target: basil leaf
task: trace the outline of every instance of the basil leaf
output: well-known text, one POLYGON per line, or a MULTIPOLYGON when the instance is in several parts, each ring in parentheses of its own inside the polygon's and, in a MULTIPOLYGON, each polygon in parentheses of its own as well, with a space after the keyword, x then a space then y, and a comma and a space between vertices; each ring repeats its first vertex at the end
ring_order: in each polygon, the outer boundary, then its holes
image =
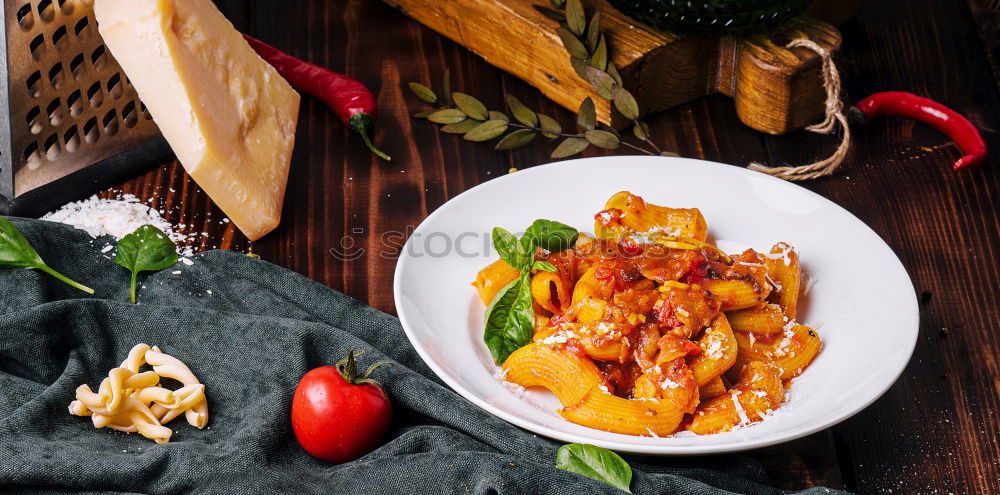
POLYGON ((570 226, 554 221, 542 219, 537 219, 526 231, 524 237, 530 237, 535 245, 551 252, 558 252, 572 247, 578 237, 579 233, 576 229, 570 226))
POLYGON ((532 309, 533 300, 528 275, 523 272, 520 277, 503 288, 495 297, 486 311, 484 340, 495 362, 500 365, 516 350, 530 343, 533 335, 534 325, 534 313, 532 309))
POLYGON ((523 272, 531 270, 531 266, 534 260, 535 249, 536 245, 534 238, 526 233, 520 238, 519 243, 521 251, 525 256, 522 260, 523 266, 516 267, 523 272))
POLYGON ((558 269, 553 265, 547 262, 541 261, 535 261, 532 265, 532 271, 541 271, 554 272, 558 272, 558 269))
POLYGON ((133 305, 136 301, 137 275, 143 271, 158 271, 174 265, 179 259, 175 243, 168 238, 162 231, 151 225, 143 225, 134 232, 125 236, 118 244, 116 253, 115 262, 131 271, 130 299, 133 305))
POLYGON ((30 243, 10 221, 0 216, 0 268, 15 268, 38 269, 64 282, 73 287, 92 295, 94 290, 68 278, 48 266, 42 259, 30 243))
POLYGON ((633 473, 627 462, 614 452, 596 446, 584 444, 568 444, 558 449, 556 457, 556 468, 580 474, 599 481, 605 482, 622 490, 631 493, 629 488, 633 473))
POLYGON ((520 271, 524 271, 531 262, 534 253, 534 249, 525 249, 525 246, 512 234, 503 228, 497 227, 492 230, 492 237, 493 243, 501 258, 505 261, 512 267, 520 271))

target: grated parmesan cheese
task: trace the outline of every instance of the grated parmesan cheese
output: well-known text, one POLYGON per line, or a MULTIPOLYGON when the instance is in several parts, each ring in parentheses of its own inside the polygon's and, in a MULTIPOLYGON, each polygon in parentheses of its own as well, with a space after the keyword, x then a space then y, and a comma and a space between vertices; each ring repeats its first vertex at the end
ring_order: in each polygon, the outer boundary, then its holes
POLYGON ((750 420, 745 411, 742 405, 738 399, 739 391, 731 392, 731 398, 737 413, 740 419, 739 425, 744 425, 750 423, 750 420))
POLYGON ((547 345, 564 344, 568 341, 568 336, 561 334, 555 334, 540 340, 541 344, 547 345))
POLYGON ((816 278, 808 274, 803 274, 803 276, 806 280, 805 286, 803 290, 803 294, 804 296, 808 295, 811 289, 816 282, 816 278))
POLYGON ((782 290, 782 285, 773 279, 769 274, 765 274, 766 281, 772 286, 775 290, 780 291, 782 290))
POLYGON ((790 255, 792 248, 786 244, 783 244, 781 252, 777 253, 769 254, 764 255, 773 260, 779 260, 786 266, 791 266, 792 262, 790 255))
POLYGON ((605 335, 614 330, 616 328, 614 323, 605 322, 601 321, 594 328, 595 332, 599 335, 605 335))
POLYGON ((664 390, 680 388, 682 385, 679 383, 668 378, 664 378, 661 384, 661 388, 664 390))
POLYGON ((778 356, 783 356, 787 355, 794 336, 794 328, 796 324, 794 321, 789 321, 783 328, 784 333, 782 340, 777 347, 775 354, 778 356))
MULTIPOLYGON (((177 231, 173 225, 164 219, 158 211, 144 204, 132 194, 124 194, 115 199, 102 199, 96 195, 81 201, 69 203, 56 210, 43 216, 43 220, 66 224, 87 232, 91 237, 112 236, 118 241, 143 225, 149 224, 164 232, 178 247, 180 256, 192 256, 195 252, 191 244, 197 242, 199 236, 205 236, 205 233, 185 234, 177 231)), ((107 246, 101 252, 106 253, 114 248, 107 246)))
POLYGON ((708 356, 713 358, 717 358, 721 356, 723 344, 722 340, 718 338, 714 338, 714 334, 709 347, 705 351, 708 356))

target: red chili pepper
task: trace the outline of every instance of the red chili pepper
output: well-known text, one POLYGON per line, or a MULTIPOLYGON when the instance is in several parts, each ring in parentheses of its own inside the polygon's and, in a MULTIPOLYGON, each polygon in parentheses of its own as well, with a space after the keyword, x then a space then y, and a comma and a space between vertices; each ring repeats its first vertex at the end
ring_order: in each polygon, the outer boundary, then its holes
POLYGON ((896 116, 914 119, 932 127, 949 136, 965 154, 953 165, 953 171, 982 164, 987 158, 987 148, 979 130, 967 119, 953 110, 933 100, 905 92, 881 92, 873 94, 859 102, 849 110, 849 117, 853 123, 865 123, 876 117, 885 116, 896 116))
POLYGON ((378 109, 375 97, 362 83, 350 77, 298 59, 245 34, 244 37, 257 54, 271 65, 295 88, 321 101, 331 108, 348 127, 360 135, 370 150, 376 155, 386 160, 392 160, 389 156, 376 148, 368 136, 373 123, 378 116, 378 109))

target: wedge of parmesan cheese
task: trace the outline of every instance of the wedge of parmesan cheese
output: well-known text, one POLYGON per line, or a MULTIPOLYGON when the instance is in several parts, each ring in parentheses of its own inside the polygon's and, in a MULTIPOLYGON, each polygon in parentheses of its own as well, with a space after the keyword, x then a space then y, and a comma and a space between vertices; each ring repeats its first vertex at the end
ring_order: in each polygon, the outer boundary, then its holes
POLYGON ((181 163, 190 175, 248 238, 256 240, 274 229, 279 223, 292 152, 300 97, 274 68, 261 59, 210 0, 95 0, 95 14, 100 32, 108 48, 120 64, 181 163))

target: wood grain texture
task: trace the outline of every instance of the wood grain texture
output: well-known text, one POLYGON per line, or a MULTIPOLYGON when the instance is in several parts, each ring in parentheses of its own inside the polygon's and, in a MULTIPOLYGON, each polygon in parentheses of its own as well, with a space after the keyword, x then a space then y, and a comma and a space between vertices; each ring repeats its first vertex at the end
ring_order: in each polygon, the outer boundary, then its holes
POLYGON ((979 30, 990 62, 993 68, 995 76, 1000 77, 1000 32, 1000 0, 968 0, 969 5, 973 16, 974 23, 979 30))
MULTIPOLYGON (((625 16, 605 0, 582 0, 588 19, 600 13, 600 26, 611 47, 610 60, 620 72, 624 85, 637 99, 642 114, 669 109, 709 94, 721 93, 734 98, 739 118, 749 127, 771 134, 783 134, 797 130, 822 117, 826 97, 819 69, 821 60, 815 52, 804 49, 791 50, 784 47, 791 39, 807 39, 832 52, 839 48, 840 38, 836 28, 815 18, 801 17, 766 34, 745 38, 729 36, 710 38, 664 33, 625 16)), ((519 77, 565 108, 575 111, 587 97, 595 101, 598 120, 622 129, 632 122, 618 114, 608 100, 601 99, 570 62, 571 58, 556 32, 559 24, 536 9, 539 3, 533 0, 383 0, 405 14, 478 54, 493 65, 519 77)), ((819 18, 834 18, 857 11, 858 1, 817 0, 811 13, 819 18)))
MULTIPOLYGON (((395 159, 391 162, 378 161, 319 102, 304 98, 282 225, 277 231, 250 246, 175 162, 126 182, 118 190, 134 194, 165 210, 169 219, 203 235, 200 247, 248 250, 388 312, 394 312, 390 287, 395 260, 390 250, 430 212, 454 195, 516 167, 524 168, 547 162, 552 146, 539 142, 507 154, 439 132, 435 125, 408 117, 423 106, 400 87, 407 81, 439 81, 446 66, 452 72, 454 89, 480 96, 489 107, 501 107, 505 92, 570 127, 572 115, 517 78, 501 72, 475 55, 378 1, 366 0, 275 2, 247 0, 218 0, 220 5, 238 27, 299 57, 352 74, 377 92, 383 111, 376 138, 395 159), (348 262, 330 251, 364 247, 365 253, 348 262)), ((790 488, 822 485, 845 488, 866 494, 1000 494, 1000 374, 999 370, 1000 276, 995 264, 1000 248, 1000 179, 997 175, 998 154, 988 166, 953 174, 949 166, 961 154, 942 134, 909 121, 888 118, 861 129, 841 173, 804 186, 840 204, 871 226, 898 254, 922 297, 920 340, 910 365, 888 393, 854 418, 810 437, 750 453, 761 461, 776 484, 790 488)), ((844 77, 846 99, 853 102, 874 91, 906 90, 938 99, 970 117, 982 130, 991 150, 1000 149, 1000 95, 973 12, 983 12, 949 0, 880 0, 867 2, 859 17, 841 27, 844 43, 837 60, 844 77)), ((731 99, 712 95, 660 113, 649 121, 658 143, 683 155, 741 165, 755 160, 773 164, 809 162, 832 151, 836 138, 802 133, 777 138, 757 133, 740 123, 731 99)), ((698 462, 662 458, 661 463, 698 462)))

